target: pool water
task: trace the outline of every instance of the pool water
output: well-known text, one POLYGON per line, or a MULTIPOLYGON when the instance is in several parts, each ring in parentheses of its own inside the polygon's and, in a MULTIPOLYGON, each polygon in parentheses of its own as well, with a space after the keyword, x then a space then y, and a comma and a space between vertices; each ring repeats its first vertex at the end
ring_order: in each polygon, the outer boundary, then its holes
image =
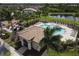
MULTIPOLYGON (((54 29, 52 28, 57 27, 51 23, 45 23, 39 26, 45 29, 48 27, 51 29, 54 29)), ((65 29, 61 28, 61 30, 60 31, 56 31, 53 35, 61 35, 62 37, 63 33, 64 35, 65 29)))

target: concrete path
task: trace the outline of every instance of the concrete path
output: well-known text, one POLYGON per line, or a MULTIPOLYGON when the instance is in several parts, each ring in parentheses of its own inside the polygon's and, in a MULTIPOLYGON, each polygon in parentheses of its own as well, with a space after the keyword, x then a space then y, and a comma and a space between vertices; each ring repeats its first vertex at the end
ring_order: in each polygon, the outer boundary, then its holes
POLYGON ((4 42, 4 40, 0 38, 0 42, 2 42, 4 47, 8 50, 10 51, 12 57, 13 56, 23 56, 17 52, 13 47, 8 44, 9 43, 4 42))
POLYGON ((41 56, 48 56, 47 52, 47 48, 41 56))
POLYGON ((27 49, 27 47, 21 47, 21 48, 17 50, 20 54, 23 54, 27 49))

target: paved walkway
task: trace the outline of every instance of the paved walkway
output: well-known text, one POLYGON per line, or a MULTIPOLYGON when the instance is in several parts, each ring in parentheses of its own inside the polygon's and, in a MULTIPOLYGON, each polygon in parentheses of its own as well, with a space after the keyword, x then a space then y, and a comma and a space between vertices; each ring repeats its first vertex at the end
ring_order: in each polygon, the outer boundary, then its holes
POLYGON ((27 49, 27 47, 21 47, 21 48, 17 50, 20 54, 23 54, 27 49))
POLYGON ((2 42, 4 47, 8 50, 10 51, 12 57, 13 56, 23 56, 17 52, 14 48, 5 42, 3 42, 5 41, 0 38, 0 42, 2 42))
POLYGON ((48 56, 47 51, 47 49, 46 49, 41 56, 48 56))

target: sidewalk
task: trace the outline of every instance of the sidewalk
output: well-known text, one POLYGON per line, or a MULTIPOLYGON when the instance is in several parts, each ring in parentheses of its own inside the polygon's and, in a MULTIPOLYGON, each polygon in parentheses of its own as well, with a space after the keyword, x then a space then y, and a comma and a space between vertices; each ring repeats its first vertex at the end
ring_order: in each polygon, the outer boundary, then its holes
POLYGON ((17 52, 14 48, 5 42, 0 38, 0 42, 2 42, 2 46, 3 44, 5 48, 10 51, 12 57, 13 56, 23 56, 17 52))

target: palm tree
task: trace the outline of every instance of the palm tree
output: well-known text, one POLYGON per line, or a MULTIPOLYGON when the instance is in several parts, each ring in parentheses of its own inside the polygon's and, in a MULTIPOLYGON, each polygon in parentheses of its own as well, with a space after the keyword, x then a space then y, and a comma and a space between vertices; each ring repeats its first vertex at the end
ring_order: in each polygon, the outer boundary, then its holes
POLYGON ((78 48, 77 48, 79 40, 78 41, 79 31, 79 27, 77 27, 77 31, 78 31, 76 38, 75 45, 74 46, 76 51, 76 55, 78 52, 78 48))
POLYGON ((11 40, 16 41, 17 39, 17 28, 14 28, 12 24, 12 29, 11 40))
POLYGON ((60 48, 58 48, 60 45, 60 40, 61 36, 59 35, 54 35, 54 33, 61 30, 61 28, 56 27, 52 29, 48 28, 44 30, 44 37, 45 35, 44 40, 45 45, 47 45, 47 51, 49 48, 49 46, 54 47, 56 51, 58 49, 60 48))

